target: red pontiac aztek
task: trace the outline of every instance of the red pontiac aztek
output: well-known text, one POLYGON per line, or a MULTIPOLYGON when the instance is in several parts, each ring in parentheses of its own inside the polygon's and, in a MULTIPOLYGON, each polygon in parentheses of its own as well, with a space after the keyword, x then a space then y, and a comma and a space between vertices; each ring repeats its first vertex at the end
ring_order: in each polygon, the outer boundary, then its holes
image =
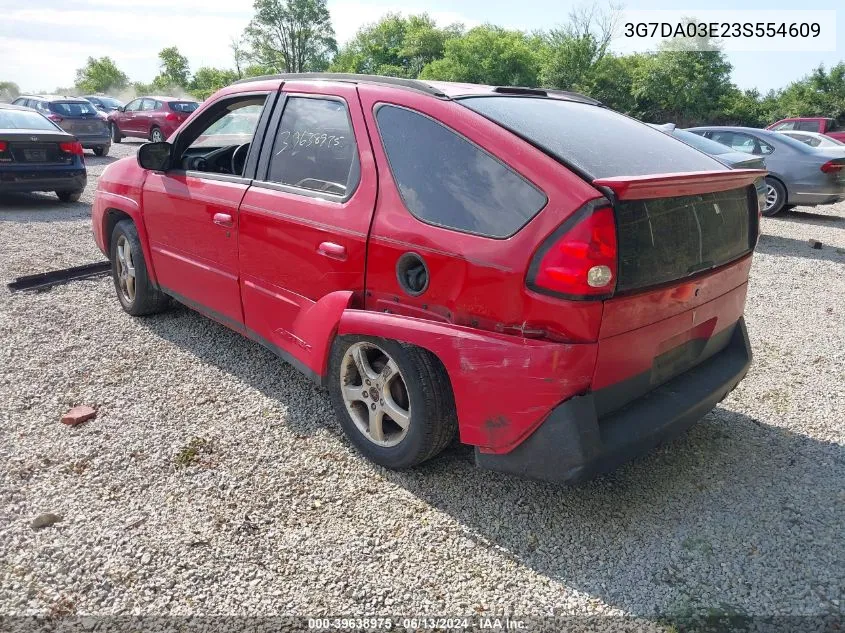
POLYGON ((754 181, 766 172, 730 169, 682 142, 575 93, 338 74, 265 76, 241 81, 212 95, 167 142, 144 144, 136 157, 111 164, 100 178, 93 209, 93 229, 99 248, 111 258, 117 296, 127 313, 144 316, 166 309, 172 297, 262 344, 328 389, 340 422, 352 443, 370 460, 390 468, 411 467, 437 455, 458 434, 460 441, 474 446, 478 466, 553 481, 579 481, 608 470, 686 429, 723 399, 747 373, 751 353, 743 315, 751 257, 758 236, 759 206, 754 181))

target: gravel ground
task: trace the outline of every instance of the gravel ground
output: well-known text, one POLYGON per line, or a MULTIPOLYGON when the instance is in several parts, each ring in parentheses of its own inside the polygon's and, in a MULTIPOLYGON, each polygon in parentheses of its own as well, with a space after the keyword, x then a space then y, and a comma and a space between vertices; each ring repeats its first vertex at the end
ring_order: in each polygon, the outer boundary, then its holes
MULTIPOLYGON (((845 602, 845 204, 767 218, 753 269, 746 317, 756 356, 752 372, 736 391, 689 434, 611 475, 578 488, 564 488, 476 470, 469 451, 459 446, 413 472, 393 473, 368 463, 351 450, 335 422, 327 395, 259 346, 182 307, 154 318, 134 319, 120 311, 110 279, 73 283, 41 294, 0 292, 0 614, 173 615, 345 614, 574 616, 627 615, 648 628, 701 611, 726 615, 841 615, 845 602), (97 407, 97 418, 73 429, 59 423, 59 416, 78 403, 97 407), (41 513, 56 513, 63 520, 38 531, 30 524, 41 513), (807 238, 821 239, 825 247, 811 250, 807 238)), ((0 199, 0 279, 102 259, 90 235, 89 205, 97 177, 106 163, 138 148, 132 143, 115 146, 107 160, 87 155, 89 188, 80 204, 59 204, 52 195, 17 196, 0 199)))

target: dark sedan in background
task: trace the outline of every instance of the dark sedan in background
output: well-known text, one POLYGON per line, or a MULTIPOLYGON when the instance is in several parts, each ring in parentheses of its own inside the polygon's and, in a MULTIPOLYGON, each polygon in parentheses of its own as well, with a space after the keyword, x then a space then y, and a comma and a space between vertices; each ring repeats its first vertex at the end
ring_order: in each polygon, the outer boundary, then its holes
POLYGON ((83 159, 83 148, 77 139, 37 112, 27 108, 8 104, 0 104, 0 193, 17 192, 54 191, 62 202, 73 202, 78 201, 86 185, 87 175, 83 159))
POLYGON ((772 216, 784 209, 799 205, 812 206, 836 203, 845 199, 845 157, 837 150, 812 147, 775 131, 752 128, 723 126, 692 127, 688 131, 720 143, 736 151, 764 158, 769 174, 766 178, 767 191, 763 215, 772 216))
POLYGON ((123 106, 124 104, 120 101, 111 97, 100 95, 87 95, 82 97, 84 99, 90 102, 98 110, 106 113, 114 111, 123 106))
POLYGON ((111 148, 111 139, 107 122, 104 114, 99 112, 91 103, 84 99, 75 97, 49 96, 21 96, 13 101, 13 104, 28 107, 36 110, 77 138, 85 149, 92 149, 97 156, 106 156, 111 148))

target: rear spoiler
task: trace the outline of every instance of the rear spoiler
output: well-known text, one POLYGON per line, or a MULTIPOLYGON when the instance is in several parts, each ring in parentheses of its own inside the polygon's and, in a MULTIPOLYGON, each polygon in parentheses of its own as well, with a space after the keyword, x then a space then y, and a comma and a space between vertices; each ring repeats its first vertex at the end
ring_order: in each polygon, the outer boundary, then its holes
POLYGON ((635 200, 674 197, 730 190, 753 184, 755 180, 768 174, 767 170, 751 169, 741 169, 737 170, 688 172, 637 176, 621 176, 595 179, 591 183, 597 187, 605 187, 611 189, 619 200, 635 200))

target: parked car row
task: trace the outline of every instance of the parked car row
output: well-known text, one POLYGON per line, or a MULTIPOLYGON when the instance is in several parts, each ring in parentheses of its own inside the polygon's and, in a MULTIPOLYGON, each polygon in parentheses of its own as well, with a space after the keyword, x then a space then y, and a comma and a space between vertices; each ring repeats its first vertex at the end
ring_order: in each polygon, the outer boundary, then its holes
MULTIPOLYGON (((798 205, 812 206, 836 203, 845 198, 845 144, 832 137, 815 132, 792 131, 776 124, 767 129, 724 126, 704 126, 679 131, 672 123, 655 127, 704 152, 734 168, 762 167, 768 171, 764 184, 762 213, 768 217, 798 205)), ((804 120, 788 120, 789 125, 804 120)))
POLYGON ((22 96, 15 99, 12 104, 34 109, 45 116, 67 132, 75 136, 79 141, 84 149, 92 149, 97 156, 103 156, 107 155, 111 145, 111 139, 106 118, 92 103, 83 98, 51 95, 42 95, 38 96, 22 96))

